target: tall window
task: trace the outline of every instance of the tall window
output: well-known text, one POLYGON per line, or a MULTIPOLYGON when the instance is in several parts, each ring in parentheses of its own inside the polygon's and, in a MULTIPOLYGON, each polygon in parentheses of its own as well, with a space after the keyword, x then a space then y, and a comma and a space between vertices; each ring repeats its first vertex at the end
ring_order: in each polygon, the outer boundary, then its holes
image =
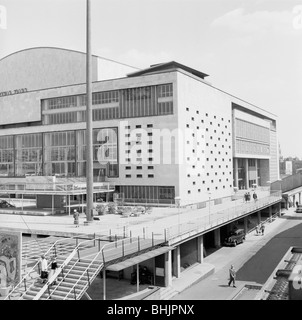
POLYGON ((0 138, 0 176, 13 176, 14 174, 14 145, 13 136, 3 136, 1 137, 0 138))
POLYGON ((16 176, 31 175, 42 175, 42 133, 33 134, 19 135, 16 136, 16 142, 15 147, 16 151, 15 166, 16 169, 15 174, 16 176))
POLYGON ((73 176, 76 174, 75 169, 75 163, 76 159, 75 150, 75 136, 74 131, 66 131, 62 132, 44 133, 44 175, 50 175, 73 176))

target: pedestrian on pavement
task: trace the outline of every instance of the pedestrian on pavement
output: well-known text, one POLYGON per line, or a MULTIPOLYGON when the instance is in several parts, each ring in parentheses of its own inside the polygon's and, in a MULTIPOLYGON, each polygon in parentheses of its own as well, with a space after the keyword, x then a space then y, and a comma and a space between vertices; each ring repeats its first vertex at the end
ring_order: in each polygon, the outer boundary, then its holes
POLYGON ((250 192, 248 192, 247 195, 247 201, 250 201, 251 197, 250 192))
MULTIPOLYGON (((57 265, 56 257, 54 256, 53 258, 52 256, 51 267, 48 277, 48 280, 53 276, 58 266, 57 265)), ((52 285, 56 285, 56 280, 55 280, 50 284, 52 285)))
POLYGON ((40 265, 41 267, 41 271, 40 276, 43 283, 45 283, 48 277, 48 267, 47 258, 46 260, 45 255, 41 255, 40 265))
POLYGON ((257 195, 254 191, 253 196, 253 198, 256 203, 257 200, 257 195))
POLYGON ((246 192, 244 195, 244 202, 247 202, 247 197, 248 197, 246 192))
POLYGON ((264 232, 265 228, 264 224, 262 224, 261 229, 262 235, 264 235, 264 232))
POLYGON ((235 270, 233 265, 232 264, 229 270, 229 278, 230 276, 228 284, 229 287, 233 282, 233 287, 237 288, 236 287, 235 283, 236 275, 236 270, 235 270))
POLYGON ((296 201, 296 207, 298 207, 299 203, 300 202, 296 201))
POLYGON ((73 216, 74 218, 74 224, 77 226, 75 227, 79 227, 79 214, 77 210, 75 208, 73 216))

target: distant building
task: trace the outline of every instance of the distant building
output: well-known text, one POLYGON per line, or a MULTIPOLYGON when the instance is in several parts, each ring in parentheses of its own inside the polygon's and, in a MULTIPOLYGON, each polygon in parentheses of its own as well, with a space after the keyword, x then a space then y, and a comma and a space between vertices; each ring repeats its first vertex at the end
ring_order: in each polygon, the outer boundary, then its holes
MULTIPOLYGON (((268 112, 215 87, 205 80, 207 74, 175 62, 157 64, 141 70, 93 55, 93 97, 93 172, 96 179, 115 183, 115 192, 123 194, 126 201, 134 201, 152 203, 174 203, 175 197, 179 197, 181 204, 192 204, 207 201, 210 195, 212 199, 231 197, 234 186, 239 189, 250 188, 254 185, 264 186, 279 178, 278 144, 277 137, 277 117, 268 112)), ((56 48, 34 48, 17 52, 0 60, 0 176, 0 183, 21 181, 27 176, 36 175, 41 176, 86 177, 86 159, 85 140, 86 116, 85 53, 56 48)))

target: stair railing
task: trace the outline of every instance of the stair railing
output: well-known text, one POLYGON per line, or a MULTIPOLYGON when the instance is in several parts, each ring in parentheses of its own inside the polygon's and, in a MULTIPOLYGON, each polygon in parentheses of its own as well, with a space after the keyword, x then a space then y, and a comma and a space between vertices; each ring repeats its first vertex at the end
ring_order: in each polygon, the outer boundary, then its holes
MULTIPOLYGON (((20 297, 21 298, 30 286, 27 289, 27 278, 34 272, 35 272, 40 263, 39 259, 35 264, 23 277, 18 284, 16 284, 10 293, 6 296, 4 300, 10 300, 12 295, 18 291, 22 288, 22 285, 24 285, 25 291, 20 297)), ((66 239, 59 239, 54 242, 44 254, 46 257, 51 251, 58 243, 63 242, 69 240, 70 242, 70 238, 66 239)), ((37 279, 35 278, 31 278, 31 282, 30 280, 29 283, 33 282, 37 279)))
POLYGON ((49 278, 45 284, 33 299, 34 300, 38 300, 49 287, 53 281, 54 282, 56 280, 60 273, 64 274, 64 269, 72 259, 75 255, 78 255, 78 258, 61 280, 52 291, 53 292, 49 294, 49 298, 51 298, 51 294, 55 291, 68 275, 72 270, 72 269, 80 259, 80 249, 84 249, 88 247, 88 243, 90 242, 94 242, 96 240, 103 240, 107 238, 107 236, 102 236, 102 237, 86 240, 79 243, 77 245, 70 254, 61 265, 61 266, 57 268, 53 275, 49 278))

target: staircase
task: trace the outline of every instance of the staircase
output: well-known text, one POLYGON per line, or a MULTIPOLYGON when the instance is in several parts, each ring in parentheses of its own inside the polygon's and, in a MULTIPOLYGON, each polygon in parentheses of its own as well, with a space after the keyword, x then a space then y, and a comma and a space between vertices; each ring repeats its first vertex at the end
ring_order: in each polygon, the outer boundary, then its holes
MULTIPOLYGON (((91 283, 95 278, 97 276, 103 265, 101 261, 94 261, 92 264, 90 259, 80 259, 72 258, 69 262, 64 269, 64 274, 61 273, 57 280, 57 284, 55 285, 47 286, 47 290, 43 290, 44 285, 37 281, 33 287, 24 294, 22 298, 26 300, 36 300, 39 293, 42 291, 44 292, 39 295, 39 300, 79 300, 83 295, 91 283)), ((58 257, 57 261, 60 266, 65 261, 64 257, 58 257)))

